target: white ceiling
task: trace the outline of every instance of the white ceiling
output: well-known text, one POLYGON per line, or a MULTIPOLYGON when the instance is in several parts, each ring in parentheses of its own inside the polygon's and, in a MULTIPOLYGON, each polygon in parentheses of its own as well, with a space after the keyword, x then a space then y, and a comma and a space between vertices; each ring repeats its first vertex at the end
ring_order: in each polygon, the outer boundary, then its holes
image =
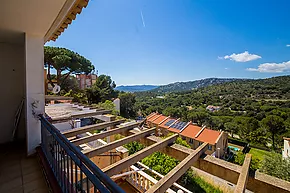
POLYGON ((10 30, 20 32, 25 32, 30 34, 44 37, 47 32, 62 8, 66 0, 1 0, 0 5, 0 29, 10 30))

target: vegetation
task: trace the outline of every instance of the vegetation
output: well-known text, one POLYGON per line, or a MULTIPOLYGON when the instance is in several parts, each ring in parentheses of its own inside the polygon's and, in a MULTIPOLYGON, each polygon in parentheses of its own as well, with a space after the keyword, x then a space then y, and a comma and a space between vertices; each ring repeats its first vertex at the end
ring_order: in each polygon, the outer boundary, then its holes
POLYGON ((136 98, 134 94, 130 93, 125 93, 123 92, 119 94, 120 104, 120 112, 121 116, 125 117, 126 118, 131 118, 131 117, 135 118, 136 114, 136 112, 134 108, 135 102, 136 102, 136 98))
POLYGON ((116 86, 115 82, 113 81, 112 80, 110 76, 104 75, 100 75, 97 79, 95 83, 96 84, 93 84, 92 88, 90 88, 86 89, 86 93, 89 105, 90 104, 96 104, 100 102, 104 102, 113 98, 117 98, 118 94, 114 89, 116 86))
POLYGON ((189 91, 195 89, 209 86, 219 84, 241 80, 245 80, 243 79, 225 78, 208 78, 204 79, 192 81, 184 82, 177 82, 166 85, 160 86, 152 90, 152 92, 161 93, 177 92, 184 91, 189 91))
MULTIPOLYGON (((253 155, 252 156, 252 157, 250 165, 250 169, 255 170, 259 169, 261 166, 261 164, 262 158, 257 157, 253 155)), ((243 165, 245 157, 245 153, 244 155, 241 151, 238 151, 234 156, 233 163, 240 165, 243 165)))
POLYGON ((181 180, 179 180, 184 187, 193 192, 211 193, 221 193, 223 192, 219 189, 218 189, 210 184, 206 182, 200 177, 195 174, 192 169, 189 169, 181 178, 181 180))
POLYGON ((196 89, 191 91, 175 93, 166 93, 162 97, 158 97, 160 93, 152 92, 147 92, 135 93, 136 99, 135 110, 141 112, 145 116, 153 112, 157 112, 180 118, 184 121, 192 121, 200 125, 205 125, 213 129, 226 131, 246 142, 250 142, 252 145, 261 146, 266 148, 271 147, 277 151, 281 149, 283 136, 290 136, 290 76, 282 76, 267 79, 251 80, 238 80, 196 89), (212 112, 205 109, 209 105, 214 105, 222 107, 219 111, 212 112))
POLYGON ((266 156, 264 160, 261 168, 260 171, 275 177, 285 180, 290 181, 290 159, 282 159, 281 155, 273 153, 272 155, 266 156))
MULTIPOLYGON (((165 175, 173 169, 179 162, 179 161, 167 155, 160 152, 156 152, 148 156, 141 161, 145 165, 163 175, 165 175)), ((190 169, 180 178, 179 182, 181 185, 194 192, 202 192, 209 193, 216 192, 216 193, 223 192, 206 182, 201 178, 194 174, 194 172, 190 169)), ((129 151, 129 155, 130 155, 144 148, 145 147, 141 144, 137 142, 132 142, 125 145, 125 146, 129 151)), ((184 139, 183 141, 180 137, 174 142, 181 145, 182 145, 186 147, 190 147, 184 139)))
POLYGON ((54 83, 53 83, 50 71, 53 67, 56 71, 56 80, 58 85, 62 86, 64 82, 71 74, 82 73, 88 74, 92 72, 94 69, 94 67, 89 60, 75 52, 65 48, 56 47, 44 46, 44 66, 47 67, 48 71, 48 79, 51 85, 54 87, 54 83), (63 75, 62 73, 63 71, 67 72, 63 75))
POLYGON ((264 160, 266 156, 270 156, 272 153, 275 154, 274 152, 271 152, 255 148, 251 148, 249 152, 251 155, 252 153, 252 157, 255 157, 260 160, 264 160))
POLYGON ((184 139, 183 141, 181 137, 178 137, 175 142, 175 143, 183 146, 188 148, 192 148, 191 147, 184 139))
POLYGON ((127 144, 126 144, 123 146, 129 150, 129 155, 134 154, 134 153, 139 151, 145 147, 144 145, 136 141, 132 141, 134 142, 131 142, 127 144))
POLYGON ((148 156, 142 160, 142 163, 161 174, 165 175, 175 167, 179 162, 179 161, 163 153, 157 152, 156 152, 148 156))

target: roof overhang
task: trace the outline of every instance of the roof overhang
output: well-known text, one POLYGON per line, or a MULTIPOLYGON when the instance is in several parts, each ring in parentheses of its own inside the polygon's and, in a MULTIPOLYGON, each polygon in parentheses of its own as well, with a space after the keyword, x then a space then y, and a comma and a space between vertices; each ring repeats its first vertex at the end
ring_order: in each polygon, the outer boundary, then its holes
POLYGON ((4 34, 15 33, 19 34, 23 33, 28 34, 32 36, 39 37, 43 38, 44 43, 51 40, 56 40, 59 36, 68 26, 75 19, 77 14, 81 13, 82 9, 87 6, 89 0, 23 0, 1 0, 0 24, 0 28, 4 34))
POLYGON ((76 19, 77 14, 79 14, 81 13, 83 8, 85 8, 88 4, 89 0, 67 0, 60 12, 54 21, 50 28, 47 32, 45 36, 45 42, 52 40, 55 41, 61 34, 66 28, 67 30, 68 25, 72 23, 72 21, 76 19))

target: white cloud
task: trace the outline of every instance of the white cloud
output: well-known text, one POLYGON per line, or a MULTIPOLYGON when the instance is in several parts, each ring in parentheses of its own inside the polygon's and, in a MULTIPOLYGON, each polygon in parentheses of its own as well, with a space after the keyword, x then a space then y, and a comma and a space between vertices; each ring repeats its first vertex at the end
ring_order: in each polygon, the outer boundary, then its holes
POLYGON ((276 73, 280 73, 288 71, 290 71, 290 61, 286 61, 288 62, 276 63, 267 63, 261 64, 257 67, 259 68, 247 68, 246 70, 250 71, 265 72, 276 73))
POLYGON ((230 69, 226 67, 227 68, 223 68, 226 70, 230 69))
POLYGON ((238 62, 246 62, 254 60, 261 58, 262 58, 261 56, 253 54, 249 54, 249 52, 247 51, 243 52, 245 53, 236 54, 234 53, 230 55, 225 55, 227 56, 221 57, 219 55, 218 59, 228 59, 238 62))
POLYGON ((290 47, 290 44, 287 44, 286 47, 290 47))

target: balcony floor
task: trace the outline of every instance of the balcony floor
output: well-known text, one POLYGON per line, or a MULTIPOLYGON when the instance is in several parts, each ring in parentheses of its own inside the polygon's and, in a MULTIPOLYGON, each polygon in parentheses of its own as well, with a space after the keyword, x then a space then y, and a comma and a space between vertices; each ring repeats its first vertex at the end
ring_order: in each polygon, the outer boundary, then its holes
POLYGON ((0 145, 0 192, 27 193, 45 193, 50 191, 48 187, 44 176, 43 171, 36 155, 28 157, 26 156, 25 147, 25 143, 10 143, 8 144, 0 145))

